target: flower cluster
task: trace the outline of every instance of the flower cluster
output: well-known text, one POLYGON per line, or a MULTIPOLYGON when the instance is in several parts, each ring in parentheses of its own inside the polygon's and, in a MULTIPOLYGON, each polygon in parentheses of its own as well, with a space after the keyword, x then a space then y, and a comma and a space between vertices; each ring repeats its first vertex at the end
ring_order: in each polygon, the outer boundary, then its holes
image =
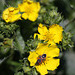
MULTIPOLYGON (((59 59, 55 59, 55 57, 59 57, 60 51, 61 50, 57 47, 56 42, 58 45, 61 40, 62 42, 63 37, 63 33, 62 35, 63 29, 60 25, 56 24, 50 25, 47 27, 47 26, 40 23, 38 27, 38 33, 34 33, 34 38, 35 40, 37 35, 39 37, 36 39, 40 40, 44 40, 44 43, 38 43, 38 44, 37 48, 33 51, 30 51, 30 56, 29 54, 28 59, 30 62, 30 66, 35 66, 35 67, 40 74, 43 75, 47 74, 48 72, 48 70, 50 70, 54 71, 58 67, 60 63, 60 59, 58 58, 59 59)), ((38 14, 40 10, 40 3, 38 2, 34 2, 30 0, 22 0, 24 1, 20 4, 18 4, 18 8, 10 7, 5 10, 4 10, 2 15, 3 19, 7 22, 13 22, 17 20, 20 20, 25 19, 25 20, 29 19, 31 21, 35 21, 38 17, 39 14, 38 14)))
MULTIPOLYGON (((17 5, 17 7, 9 7, 3 11, 2 15, 2 19, 5 21, 0 20, 0 48, 1 50, 0 55, 1 53, 3 57, 3 53, 4 53, 4 57, 10 57, 8 61, 10 61, 11 65, 12 63, 12 60, 14 64, 12 64, 17 67, 12 71, 16 71, 14 72, 18 73, 13 75, 23 75, 24 72, 24 74, 33 75, 38 75, 36 74, 40 73, 40 75, 44 75, 50 73, 52 72, 50 71, 55 71, 58 67, 60 64, 60 57, 63 55, 61 54, 60 56, 60 52, 63 53, 62 52, 71 47, 73 47, 73 42, 71 40, 72 35, 68 32, 68 33, 64 31, 65 27, 63 28, 62 26, 58 25, 63 18, 62 18, 61 14, 56 11, 58 11, 56 7, 51 5, 54 4, 52 1, 48 0, 23 0, 22 2, 17 5), (16 66, 17 62, 16 64, 13 58, 13 60, 12 59, 10 60, 11 53, 14 59, 16 52, 20 52, 16 54, 18 54, 23 59, 19 60, 20 63, 16 66), (33 32, 34 34, 32 38, 32 35, 29 40, 29 37, 33 32), (9 50, 13 50, 14 51, 9 51, 9 50), (48 4, 51 2, 52 4, 48 4), (19 21, 16 23, 15 21, 19 21), (17 66, 19 65, 19 67, 18 68, 17 66), (37 33, 34 33, 35 31, 37 33), (6 56, 6 55, 8 54, 8 56, 6 56), (45 2, 48 1, 47 3, 45 2), (22 20, 20 21, 17 20, 22 20), (38 29, 37 27, 38 24, 38 29), (14 70, 16 69, 17 71, 14 70), (40 5, 41 3, 41 7, 40 5), (13 22, 15 23, 12 23, 13 22)), ((2 57, 2 61, 2 63, 4 59, 2 57)))
POLYGON ((41 34, 35 33, 34 36, 34 40, 37 34, 38 38, 38 39, 43 40, 48 42, 46 43, 39 43, 35 51, 30 51, 30 55, 29 55, 28 59, 30 62, 30 66, 36 66, 34 67, 38 70, 36 71, 39 71, 41 75, 44 75, 48 73, 47 69, 48 70, 52 70, 52 71, 56 69, 58 68, 56 67, 58 67, 60 63, 60 59, 54 59, 54 57, 58 57, 60 52, 59 48, 56 46, 56 43, 60 44, 59 43, 61 40, 62 42, 63 35, 62 34, 63 28, 60 26, 56 24, 50 25, 48 29, 45 25, 42 24, 39 24, 38 28, 38 32, 41 34), (50 47, 49 45, 50 43, 50 47))
POLYGON ((31 21, 35 21, 37 19, 40 8, 40 3, 39 2, 35 2, 28 0, 24 0, 23 3, 19 4, 18 3, 18 8, 12 7, 10 7, 3 11, 2 18, 7 22, 13 22, 17 20, 20 20, 22 18, 26 19, 24 20, 29 19, 31 21))

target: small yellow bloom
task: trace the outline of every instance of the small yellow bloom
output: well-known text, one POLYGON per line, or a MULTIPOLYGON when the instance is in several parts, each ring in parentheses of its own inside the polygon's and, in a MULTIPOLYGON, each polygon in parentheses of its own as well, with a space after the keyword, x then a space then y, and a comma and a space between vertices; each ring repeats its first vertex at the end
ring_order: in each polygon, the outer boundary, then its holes
MULTIPOLYGON (((44 75, 48 73, 47 69, 48 70, 52 70, 52 71, 56 69, 57 69, 57 68, 59 65, 60 60, 59 59, 55 59, 52 57, 58 57, 59 55, 59 47, 58 49, 56 45, 50 46, 48 48, 48 44, 39 44, 35 51, 30 51, 30 55, 29 55, 28 59, 30 62, 30 66, 35 66, 35 68, 36 68, 38 72, 40 72, 41 75, 44 75), (46 57, 45 59, 41 64, 37 65, 36 64, 36 63, 38 59, 38 57, 42 56, 43 54, 47 56, 46 57)), ((40 60, 39 59, 39 61, 40 61, 40 60)))
POLYGON ((62 34, 63 28, 60 26, 56 24, 51 25, 48 30, 47 27, 42 24, 39 24, 38 31, 40 34, 35 33, 34 35, 34 39, 36 35, 38 35, 38 39, 48 41, 49 44, 53 44, 58 43, 61 41, 62 41, 63 35, 62 34))
POLYGON ((32 20, 30 21, 35 21, 37 19, 39 10, 40 10, 40 3, 39 2, 35 2, 28 0, 24 0, 24 2, 23 3, 18 5, 18 6, 20 10, 20 12, 23 12, 22 17, 23 18, 26 20, 27 19, 32 20))
POLYGON ((10 7, 8 8, 3 11, 2 18, 7 22, 13 22, 17 20, 21 19, 21 14, 19 14, 19 9, 18 8, 10 7))

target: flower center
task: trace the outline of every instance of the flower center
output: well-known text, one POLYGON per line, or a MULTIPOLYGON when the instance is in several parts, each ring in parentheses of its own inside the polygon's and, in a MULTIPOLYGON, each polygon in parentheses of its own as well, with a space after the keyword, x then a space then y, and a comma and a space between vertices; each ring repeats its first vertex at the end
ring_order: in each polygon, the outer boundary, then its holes
POLYGON ((46 41, 54 39, 52 37, 52 33, 51 35, 48 31, 45 36, 45 39, 46 41))

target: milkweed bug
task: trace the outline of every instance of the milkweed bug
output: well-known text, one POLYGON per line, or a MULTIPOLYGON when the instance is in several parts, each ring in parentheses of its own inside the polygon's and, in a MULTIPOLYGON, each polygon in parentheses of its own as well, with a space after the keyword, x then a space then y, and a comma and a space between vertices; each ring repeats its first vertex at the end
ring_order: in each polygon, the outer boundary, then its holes
POLYGON ((37 63, 36 61, 35 65, 39 65, 43 63, 41 62, 44 62, 46 58, 46 54, 44 54, 42 55, 37 58, 37 63))

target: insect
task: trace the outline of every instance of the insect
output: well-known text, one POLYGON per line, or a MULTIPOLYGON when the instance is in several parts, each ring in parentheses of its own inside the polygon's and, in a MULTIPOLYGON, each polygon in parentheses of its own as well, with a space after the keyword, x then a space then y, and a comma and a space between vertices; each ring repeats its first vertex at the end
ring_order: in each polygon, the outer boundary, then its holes
POLYGON ((39 65, 43 63, 41 62, 44 62, 46 58, 46 54, 42 54, 44 55, 39 56, 36 63, 35 64, 35 65, 39 65))

